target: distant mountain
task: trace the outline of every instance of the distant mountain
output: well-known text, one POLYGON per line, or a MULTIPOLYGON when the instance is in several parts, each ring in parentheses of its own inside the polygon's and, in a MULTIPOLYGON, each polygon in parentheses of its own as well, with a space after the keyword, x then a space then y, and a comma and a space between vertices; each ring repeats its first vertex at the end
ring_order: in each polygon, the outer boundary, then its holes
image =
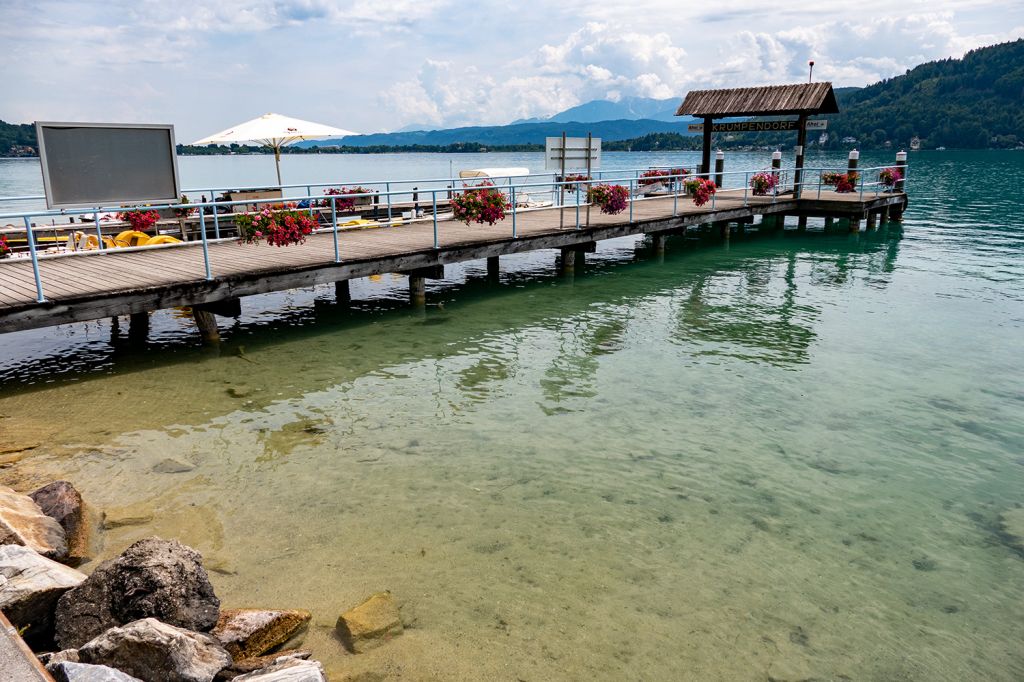
POLYGON ((595 122, 613 120, 654 120, 672 122, 679 122, 674 113, 681 102, 681 98, 658 99, 632 96, 624 97, 618 101, 602 100, 594 100, 565 110, 549 118, 552 122, 595 122))
POLYGON ((681 117, 674 122, 642 119, 636 120, 619 119, 590 122, 561 122, 551 121, 513 124, 502 126, 488 126, 466 127, 440 130, 385 133, 355 136, 336 139, 298 143, 303 147, 341 145, 357 146, 380 145, 447 145, 459 142, 476 142, 486 145, 531 144, 543 144, 545 137, 561 135, 563 131, 572 136, 584 136, 589 133, 608 141, 628 139, 654 133, 669 132, 686 133, 685 124, 693 120, 681 117))

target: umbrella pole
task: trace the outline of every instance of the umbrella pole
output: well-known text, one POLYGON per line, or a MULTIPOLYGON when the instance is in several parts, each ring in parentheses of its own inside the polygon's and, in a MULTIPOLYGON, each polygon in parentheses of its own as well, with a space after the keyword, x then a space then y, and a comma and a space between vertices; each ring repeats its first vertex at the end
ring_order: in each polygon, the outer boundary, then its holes
POLYGON ((278 185, 281 186, 282 182, 281 178, 280 163, 280 146, 274 146, 275 157, 276 169, 277 173, 278 185))

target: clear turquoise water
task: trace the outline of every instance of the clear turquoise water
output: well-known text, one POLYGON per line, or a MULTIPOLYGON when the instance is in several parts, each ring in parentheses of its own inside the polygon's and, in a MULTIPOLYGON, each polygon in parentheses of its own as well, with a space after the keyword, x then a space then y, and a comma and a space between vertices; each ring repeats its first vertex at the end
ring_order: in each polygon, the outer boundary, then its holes
POLYGON ((252 298, 219 352, 199 348, 187 323, 169 313, 155 314, 147 347, 139 349, 104 322, 0 337, 0 441, 38 445, 0 472, 0 479, 23 489, 60 475, 113 517, 153 518, 105 532, 103 557, 148 533, 176 536, 204 552, 225 605, 304 606, 315 614, 306 642, 334 673, 377 671, 389 679, 1018 680, 1024 676, 1024 556, 1001 530, 1001 515, 1024 505, 1024 206, 1016 190, 1024 165, 1021 154, 946 152, 911 155, 910 207, 904 225, 861 234, 755 235, 722 242, 675 239, 662 263, 636 240, 608 241, 572 281, 556 277, 551 252, 504 259, 501 285, 486 284, 483 263, 470 263, 431 285, 425 315, 405 308, 403 278, 357 281, 353 310, 336 307, 329 288, 252 298), (329 633, 339 612, 384 587, 396 593, 409 630, 368 655, 346 656, 329 633), (196 466, 179 474, 153 473, 153 465, 169 456, 196 466))

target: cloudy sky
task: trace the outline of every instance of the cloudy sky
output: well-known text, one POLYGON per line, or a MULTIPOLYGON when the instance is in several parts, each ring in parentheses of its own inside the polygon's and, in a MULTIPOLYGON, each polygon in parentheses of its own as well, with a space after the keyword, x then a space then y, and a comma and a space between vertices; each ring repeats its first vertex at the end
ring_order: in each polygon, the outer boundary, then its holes
POLYGON ((12 122, 56 120, 174 123, 180 141, 190 141, 270 110, 364 132, 392 130, 416 123, 431 127, 506 123, 519 118, 548 115, 592 99, 628 96, 680 97, 690 88, 795 82, 805 79, 807 59, 816 60, 815 77, 842 85, 861 85, 901 73, 916 64, 1024 35, 1024 3, 977 0, 875 0, 772 3, 749 0, 685 3, 678 0, 615 1, 367 0, 0 0, 0 69, 4 82, 0 119, 12 122))

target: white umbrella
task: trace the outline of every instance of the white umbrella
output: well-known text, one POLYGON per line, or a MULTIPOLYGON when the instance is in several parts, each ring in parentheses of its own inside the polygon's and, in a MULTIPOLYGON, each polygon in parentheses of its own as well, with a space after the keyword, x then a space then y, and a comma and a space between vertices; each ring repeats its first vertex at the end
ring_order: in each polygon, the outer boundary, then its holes
POLYGON ((278 183, 281 184, 280 160, 281 146, 295 142, 319 138, 342 137, 360 134, 347 130, 272 113, 268 113, 192 143, 194 145, 202 145, 249 142, 256 142, 274 149, 278 183))

